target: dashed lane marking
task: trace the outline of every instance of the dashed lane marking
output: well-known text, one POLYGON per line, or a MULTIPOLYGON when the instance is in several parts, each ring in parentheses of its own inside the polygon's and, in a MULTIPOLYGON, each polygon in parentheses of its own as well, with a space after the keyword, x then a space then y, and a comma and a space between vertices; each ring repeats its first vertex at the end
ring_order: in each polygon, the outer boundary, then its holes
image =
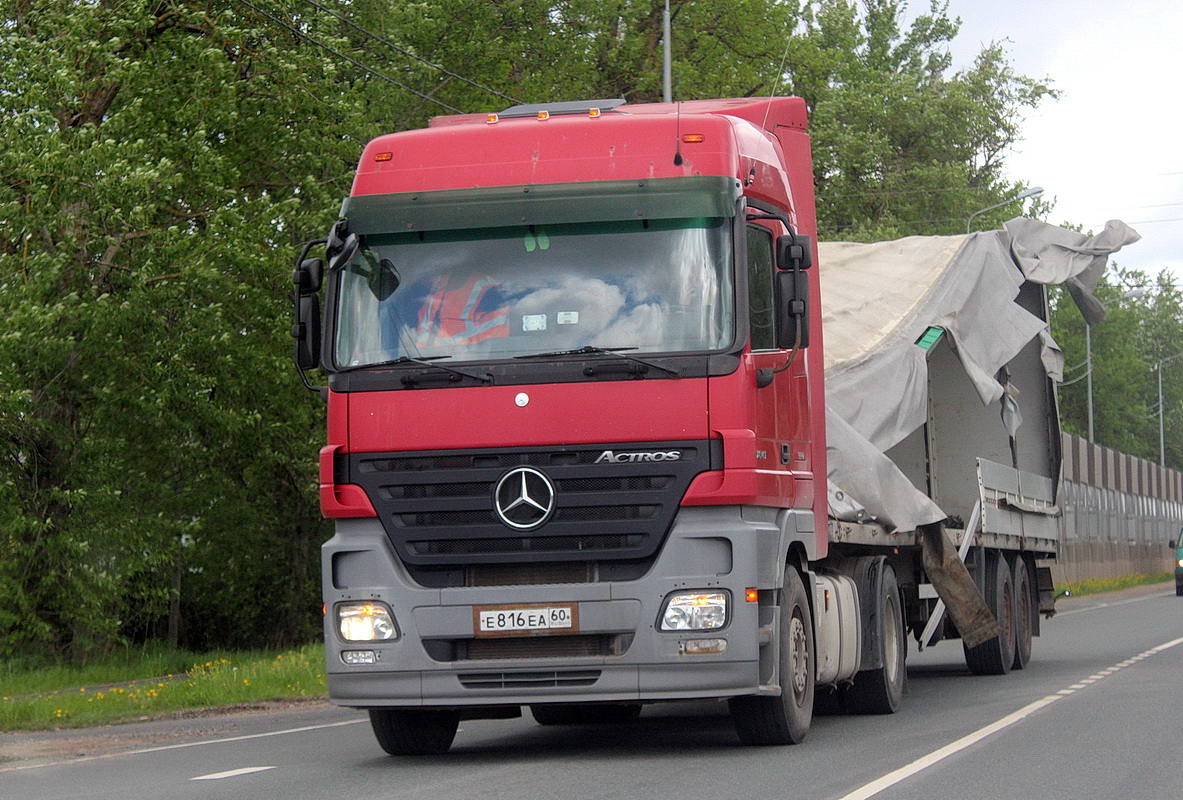
MULTIPOLYGON (((866 800, 887 789, 994 734, 1019 722, 1027 717, 1059 700, 1097 682, 1098 675, 1036 701, 968 735, 930 753, 847 794, 840 800, 866 800)), ((1103 677, 1111 675, 1148 657, 1183 643, 1183 636, 1148 650, 1109 669, 1103 677)))
POLYGON ((257 767, 248 767, 194 777, 189 780, 193 781, 218 780, 266 771, 277 768, 274 766, 259 766, 257 767))

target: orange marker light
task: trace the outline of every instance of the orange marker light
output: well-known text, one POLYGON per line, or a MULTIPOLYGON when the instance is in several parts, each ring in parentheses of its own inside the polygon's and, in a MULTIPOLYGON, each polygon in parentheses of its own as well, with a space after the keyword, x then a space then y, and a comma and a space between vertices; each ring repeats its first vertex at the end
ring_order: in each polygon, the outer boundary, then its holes
POLYGON ((682 136, 682 141, 685 143, 701 143, 705 141, 705 135, 701 134, 686 134, 682 136))
POLYGON ((386 162, 391 161, 393 157, 393 153, 389 152, 383 152, 375 154, 374 159, 375 162, 386 162))
POLYGON ((589 117, 594 118, 600 117, 602 112, 599 108, 590 108, 588 114, 589 112, 589 117))
POLYGON ((496 124, 499 120, 499 116, 496 114, 489 114, 486 120, 487 124, 496 124))
POLYGON ((745 589, 745 602, 752 603, 758 602, 758 589, 753 587, 745 589))
POLYGON ((538 120, 543 121, 549 119, 549 112, 545 110, 538 111, 537 118, 538 120))

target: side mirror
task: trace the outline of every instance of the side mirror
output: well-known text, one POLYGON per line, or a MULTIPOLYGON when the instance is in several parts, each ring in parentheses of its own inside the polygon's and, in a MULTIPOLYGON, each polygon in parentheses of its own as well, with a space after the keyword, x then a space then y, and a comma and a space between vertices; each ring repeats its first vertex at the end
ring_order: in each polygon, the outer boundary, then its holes
POLYGON ((776 336, 776 346, 780 349, 805 348, 809 343, 809 283, 807 274, 800 271, 780 271, 774 275, 774 297, 776 336))
POLYGON ((392 262, 387 259, 381 259, 376 267, 373 267, 368 279, 368 285, 370 290, 379 302, 383 302, 390 297, 400 284, 401 280, 392 262))
POLYGON ((777 258, 776 265, 779 270, 806 270, 812 267, 812 237, 799 234, 786 234, 777 238, 777 258))
POLYGON ((311 391, 318 392, 322 391, 309 383, 305 371, 320 367, 321 355, 321 311, 318 293, 322 285, 324 270, 324 262, 321 258, 307 257, 313 247, 326 243, 323 239, 306 243, 299 258, 292 277, 295 294, 291 334, 295 342, 293 357, 302 383, 311 391))
POLYGON ((774 298, 776 325, 776 346, 781 349, 803 348, 809 345, 809 280, 806 272, 812 265, 812 240, 811 236, 787 234, 778 237, 776 249, 776 265, 778 270, 774 277, 774 298))
POLYGON ((298 369, 302 371, 314 369, 319 366, 321 353, 321 319, 319 297, 314 294, 297 297, 296 319, 292 327, 292 334, 295 340, 295 359, 298 369))
POLYGON ((293 274, 293 283, 299 296, 304 296, 314 294, 320 290, 323 277, 323 261, 319 258, 308 258, 302 260, 293 274))

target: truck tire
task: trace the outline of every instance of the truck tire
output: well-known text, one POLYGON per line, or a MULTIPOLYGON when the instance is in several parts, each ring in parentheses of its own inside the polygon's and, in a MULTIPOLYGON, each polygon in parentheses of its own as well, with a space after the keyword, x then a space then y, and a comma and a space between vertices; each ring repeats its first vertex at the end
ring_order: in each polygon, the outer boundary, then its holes
POLYGON ((812 720, 816 675, 812 615, 808 599, 801 576, 794 567, 786 565, 780 612, 778 654, 781 692, 779 696, 760 695, 731 698, 729 706, 735 730, 744 744, 762 746, 797 744, 805 738, 812 720))
POLYGON ((897 711, 902 701, 906 679, 906 668, 905 663, 907 643, 903 625, 903 615, 897 580, 894 570, 890 565, 884 564, 878 601, 881 605, 882 613, 878 614, 875 624, 880 626, 878 641, 880 651, 878 661, 883 667, 857 672, 852 686, 847 689, 845 698, 847 711, 851 713, 872 714, 889 714, 897 711))
POLYGON ((1015 560, 1013 584, 1014 590, 1015 650, 1012 668, 1016 670, 1024 669, 1031 659, 1035 606, 1034 593, 1026 560, 1022 555, 1018 555, 1015 560))
POLYGON ((546 726, 587 724, 592 725, 619 725, 633 723, 640 717, 642 706, 638 704, 587 705, 579 704, 540 704, 530 706, 531 715, 538 724, 546 726))
POLYGON ((1010 672, 1015 656, 1015 612, 1013 574, 1011 566, 1005 556, 1000 551, 987 551, 985 555, 986 561, 984 599, 1003 630, 998 636, 973 648, 963 647, 967 666, 975 675, 1004 675, 1010 672))
POLYGON ((384 751, 391 755, 436 755, 445 753, 449 750, 458 729, 460 713, 453 710, 437 710, 369 709, 369 716, 376 739, 384 751))

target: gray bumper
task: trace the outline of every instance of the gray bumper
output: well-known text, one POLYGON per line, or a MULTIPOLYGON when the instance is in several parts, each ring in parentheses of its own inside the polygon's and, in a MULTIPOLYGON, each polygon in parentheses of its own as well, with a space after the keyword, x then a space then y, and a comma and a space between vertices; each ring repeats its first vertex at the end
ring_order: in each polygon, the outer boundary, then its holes
MULTIPOLYGON (((540 702, 653 701, 727 697, 755 693, 760 689, 759 605, 745 602, 746 588, 779 588, 785 553, 796 522, 785 523, 785 516, 732 507, 683 508, 653 568, 642 579, 618 582, 432 589, 416 585, 405 572, 377 520, 340 520, 335 536, 323 546, 326 657, 330 700, 337 704, 352 707, 513 705, 540 702), (440 648, 428 648, 424 643, 472 640, 474 633, 474 606, 577 603, 580 635, 610 637, 621 643, 614 655, 440 659, 440 648), (725 590, 730 594, 730 615, 725 628, 709 632, 663 632, 656 629, 665 599, 673 592, 696 589, 725 590), (342 601, 381 599, 392 608, 401 637, 379 645, 342 642, 334 627, 334 606, 342 601), (685 650, 688 639, 726 639, 724 652, 689 655, 685 650), (376 664, 353 666, 342 663, 341 650, 373 649, 376 664)), ((529 652, 530 636, 518 638, 529 652)))

